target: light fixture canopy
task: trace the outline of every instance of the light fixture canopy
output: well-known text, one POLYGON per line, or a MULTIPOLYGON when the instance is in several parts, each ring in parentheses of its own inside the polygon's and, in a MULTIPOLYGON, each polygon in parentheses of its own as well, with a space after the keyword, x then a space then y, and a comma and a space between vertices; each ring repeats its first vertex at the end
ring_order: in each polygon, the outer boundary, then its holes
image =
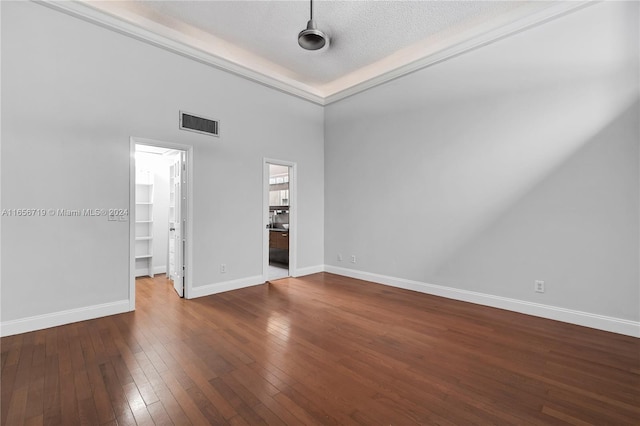
POLYGON ((298 44, 303 48, 307 50, 318 50, 329 44, 329 37, 323 32, 317 29, 316 23, 313 18, 313 0, 310 0, 310 19, 307 24, 307 27, 298 34, 298 44))

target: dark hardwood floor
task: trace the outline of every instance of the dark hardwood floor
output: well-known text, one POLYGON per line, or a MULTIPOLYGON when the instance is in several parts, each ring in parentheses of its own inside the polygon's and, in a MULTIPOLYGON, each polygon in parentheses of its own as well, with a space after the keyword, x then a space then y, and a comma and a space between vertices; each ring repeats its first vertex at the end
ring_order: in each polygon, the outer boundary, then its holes
POLYGON ((600 331, 350 279, 329 274, 296 278, 192 300, 179 299, 164 276, 137 281, 137 311, 4 338, 2 344, 1 425, 117 425, 206 425, 256 425, 351 424, 370 425, 487 424, 510 425, 540 424, 609 425, 640 424, 640 339, 600 331))

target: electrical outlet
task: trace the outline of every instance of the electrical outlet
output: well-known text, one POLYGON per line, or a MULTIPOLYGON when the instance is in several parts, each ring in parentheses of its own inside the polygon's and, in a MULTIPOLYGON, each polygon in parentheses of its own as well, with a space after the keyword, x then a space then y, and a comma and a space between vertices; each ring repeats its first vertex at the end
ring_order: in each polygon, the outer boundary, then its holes
POLYGON ((220 264, 220 273, 226 273, 227 271, 227 269, 226 264, 220 264))
POLYGON ((545 291, 545 282, 540 280, 536 280, 534 283, 534 291, 540 293, 544 293, 545 291))
POLYGON ((338 253, 340 254, 337 254, 337 261, 343 261, 343 257, 342 254, 338 253))
POLYGON ((351 255, 351 263, 354 263, 355 265, 356 261, 356 255, 351 255))

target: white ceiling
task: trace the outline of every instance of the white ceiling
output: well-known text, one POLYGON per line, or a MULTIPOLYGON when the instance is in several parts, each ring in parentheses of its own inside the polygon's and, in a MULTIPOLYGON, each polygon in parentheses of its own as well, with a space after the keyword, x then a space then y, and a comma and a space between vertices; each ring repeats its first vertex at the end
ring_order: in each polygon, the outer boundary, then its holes
POLYGON ((304 28, 309 17, 309 2, 305 0, 273 1, 90 1, 60 2, 50 0, 47 4, 64 11, 132 35, 168 49, 258 81, 318 103, 325 104, 477 47, 581 6, 585 2, 535 1, 318 1, 314 1, 314 16, 319 28, 331 37, 330 46, 319 51, 305 51, 297 45, 297 34, 304 28))

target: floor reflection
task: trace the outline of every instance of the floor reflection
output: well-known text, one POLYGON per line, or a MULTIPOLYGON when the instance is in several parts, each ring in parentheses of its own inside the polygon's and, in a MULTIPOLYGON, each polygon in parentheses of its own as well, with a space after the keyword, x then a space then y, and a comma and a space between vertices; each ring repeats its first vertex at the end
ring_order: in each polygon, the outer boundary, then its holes
POLYGON ((290 321, 288 315, 284 315, 280 312, 274 311, 270 315, 267 321, 267 331, 271 334, 276 336, 281 339, 285 343, 287 343, 289 339, 290 327, 290 321))

